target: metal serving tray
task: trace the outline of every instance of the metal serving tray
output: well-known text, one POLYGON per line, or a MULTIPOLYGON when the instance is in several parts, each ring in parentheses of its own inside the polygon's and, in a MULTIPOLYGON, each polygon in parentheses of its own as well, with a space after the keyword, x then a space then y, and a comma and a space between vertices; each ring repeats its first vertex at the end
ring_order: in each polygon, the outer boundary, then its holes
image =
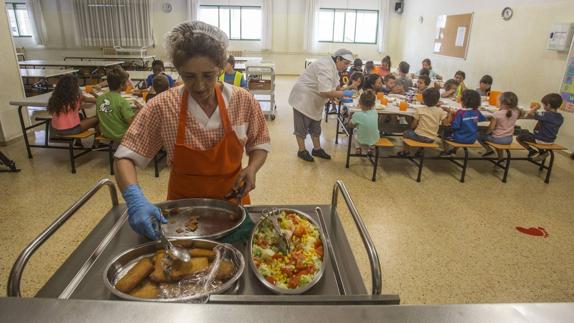
POLYGON ((216 239, 224 236, 238 227, 245 221, 247 213, 243 207, 221 200, 201 198, 195 198, 191 199, 185 199, 163 202, 156 204, 159 208, 166 211, 168 223, 162 226, 168 239, 196 239, 200 238, 211 239, 216 239), (189 231, 183 230, 192 216, 199 217, 198 228, 194 231, 189 231))
MULTIPOLYGON (((237 287, 220 294, 209 296, 208 303, 215 304, 387 304, 397 304, 401 301, 397 295, 381 295, 382 282, 380 266, 377 253, 358 213, 343 183, 338 181, 334 186, 331 205, 310 206, 306 205, 270 205, 245 207, 251 218, 257 218, 266 208, 286 208, 293 209, 306 213, 322 226, 326 240, 323 244, 328 247, 330 260, 320 281, 303 295, 277 295, 262 285, 251 270, 247 270, 237 281, 237 287), (341 193, 360 234, 370 262, 372 285, 371 289, 367 291, 337 211, 337 203, 341 193)), ((112 207, 100 222, 41 289, 37 293, 35 297, 69 299, 98 300, 121 300, 106 288, 102 281, 102 276, 108 264, 119 254, 124 251, 150 241, 131 230, 127 222, 127 210, 125 204, 119 204, 114 183, 110 180, 104 179, 86 193, 51 225, 27 246, 18 258, 11 271, 7 291, 8 296, 20 297, 20 280, 26 264, 35 251, 64 223, 96 193, 104 186, 109 186, 112 203, 112 207)), ((243 257, 249 257, 248 245, 244 242, 236 242, 232 245, 243 253, 243 257)))

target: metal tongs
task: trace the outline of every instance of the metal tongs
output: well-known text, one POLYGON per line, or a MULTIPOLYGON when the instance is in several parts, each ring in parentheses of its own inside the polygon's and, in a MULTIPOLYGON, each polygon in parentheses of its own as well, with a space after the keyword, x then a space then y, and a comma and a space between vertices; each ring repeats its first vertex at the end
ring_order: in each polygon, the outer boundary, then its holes
POLYGON ((267 209, 262 211, 263 219, 266 219, 270 221, 275 231, 279 238, 278 243, 279 251, 285 255, 287 255, 290 251, 290 247, 289 242, 285 235, 282 231, 277 220, 277 216, 280 214, 279 210, 274 208, 270 210, 267 209))
POLYGON ((225 199, 230 200, 236 200, 238 205, 242 205, 242 201, 247 187, 246 181, 245 183, 244 181, 238 189, 232 189, 228 194, 224 196, 225 199))

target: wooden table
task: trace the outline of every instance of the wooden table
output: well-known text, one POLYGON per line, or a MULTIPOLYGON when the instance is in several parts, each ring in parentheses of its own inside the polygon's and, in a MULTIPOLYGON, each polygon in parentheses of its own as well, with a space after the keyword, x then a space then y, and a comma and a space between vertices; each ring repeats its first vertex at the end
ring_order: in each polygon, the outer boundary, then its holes
POLYGON ((105 68, 123 64, 125 61, 95 61, 61 60, 27 60, 18 62, 21 67, 63 67, 82 67, 101 68, 105 68))
POLYGON ((45 79, 48 78, 57 77, 69 74, 77 73, 79 71, 76 69, 24 69, 20 68, 20 74, 22 78, 41 78, 45 79))
MULTIPOLYGON (((32 158, 31 148, 44 148, 69 149, 65 146, 51 145, 49 143, 50 118, 43 118, 42 121, 26 126, 22 112, 24 107, 35 107, 44 110, 47 108, 49 100, 53 92, 49 92, 40 95, 9 101, 10 105, 18 107, 18 114, 23 136, 26 147, 28 158, 32 158), (27 130, 33 129, 40 126, 45 126, 45 139, 43 145, 30 144, 27 134, 27 130)), ((141 98, 137 98, 133 97, 133 100, 137 100, 141 102, 141 98)), ((123 97, 131 101, 125 94, 122 94, 123 97)))
POLYGON ((110 55, 76 56, 66 56, 63 60, 76 60, 85 61, 83 60, 92 61, 115 61, 136 62, 141 63, 141 68, 144 69, 148 68, 151 64, 157 57, 153 55, 131 55, 127 54, 125 55, 110 55))

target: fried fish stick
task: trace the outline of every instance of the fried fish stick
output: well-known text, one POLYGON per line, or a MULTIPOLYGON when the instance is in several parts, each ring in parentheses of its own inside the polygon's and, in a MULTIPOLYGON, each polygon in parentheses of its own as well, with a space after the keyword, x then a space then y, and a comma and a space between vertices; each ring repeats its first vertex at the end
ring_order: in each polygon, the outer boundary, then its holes
POLYGON ((224 280, 229 278, 233 275, 235 270, 234 265, 231 261, 227 260, 222 260, 220 263, 219 267, 216 274, 216 279, 220 280, 224 280))
POLYGON ((157 298, 160 292, 160 290, 158 286, 154 283, 149 280, 145 280, 139 287, 137 287, 128 294, 135 297, 144 298, 157 298))
POLYGON ((166 274, 166 269, 170 264, 170 259, 168 258, 163 250, 160 250, 155 253, 154 257, 154 261, 155 265, 153 271, 150 275, 150 279, 156 283, 160 283, 171 282, 170 276, 166 274))
POLYGON ((198 248, 194 248, 189 251, 190 256, 193 257, 207 257, 210 259, 211 259, 215 258, 216 254, 213 250, 198 248))
POLYGON ((127 272, 127 274, 118 281, 115 286, 119 291, 126 293, 130 292, 133 289, 154 270, 154 266, 152 260, 149 258, 143 258, 127 272))
POLYGON ((192 259, 188 262, 174 261, 171 272, 170 277, 174 280, 180 280, 186 277, 193 275, 193 274, 207 270, 209 267, 208 257, 197 257, 192 259))

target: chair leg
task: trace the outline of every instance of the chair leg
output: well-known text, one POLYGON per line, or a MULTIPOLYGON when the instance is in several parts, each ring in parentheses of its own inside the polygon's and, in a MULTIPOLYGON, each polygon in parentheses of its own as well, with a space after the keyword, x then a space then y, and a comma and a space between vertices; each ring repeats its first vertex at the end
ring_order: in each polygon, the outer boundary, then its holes
POLYGON ((461 183, 464 183, 465 179, 466 172, 467 168, 468 160, 468 150, 465 146, 464 151, 464 159, 463 163, 462 172, 460 180, 461 183))
POLYGON ((51 123, 50 120, 46 120, 45 123, 45 138, 44 143, 46 147, 48 147, 50 132, 50 127, 51 123))
POLYGON ((352 140, 354 132, 354 129, 351 129, 349 133, 348 140, 347 154, 346 163, 346 168, 349 168, 350 156, 351 152, 352 140))
POLYGON ((108 151, 108 155, 110 167, 110 174, 113 175, 114 175, 114 167, 113 150, 113 141, 111 141, 109 142, 108 151))
POLYGON ((543 171, 543 170, 545 166, 546 159, 545 159, 541 161, 539 167, 539 171, 543 171))
POLYGON ((339 132, 339 130, 341 125, 339 117, 337 117, 336 124, 336 129, 335 144, 338 144, 339 132))
MULTIPOLYGON (((550 159, 549 163, 545 180, 545 183, 548 184, 550 179, 551 173, 553 167, 554 157, 554 152, 553 150, 549 150, 550 155, 550 159)), ((543 163, 546 161, 544 160, 541 162, 543 163)))
POLYGON ((376 181, 376 177, 378 165, 379 155, 379 147, 375 147, 375 160, 373 168, 372 181, 374 182, 376 181))
POLYGON ((425 148, 421 149, 421 155, 419 161, 419 166, 417 178, 417 182, 421 182, 421 178, 423 165, 424 161, 424 156, 425 150, 423 149, 425 148))
POLYGON ((506 183, 510 165, 511 155, 510 150, 506 150, 507 158, 506 157, 506 162, 504 170, 504 172, 502 180, 503 183, 506 183))
POLYGON ((75 164, 74 151, 74 146, 75 140, 70 140, 69 143, 69 153, 71 169, 72 174, 75 174, 76 172, 75 164))

